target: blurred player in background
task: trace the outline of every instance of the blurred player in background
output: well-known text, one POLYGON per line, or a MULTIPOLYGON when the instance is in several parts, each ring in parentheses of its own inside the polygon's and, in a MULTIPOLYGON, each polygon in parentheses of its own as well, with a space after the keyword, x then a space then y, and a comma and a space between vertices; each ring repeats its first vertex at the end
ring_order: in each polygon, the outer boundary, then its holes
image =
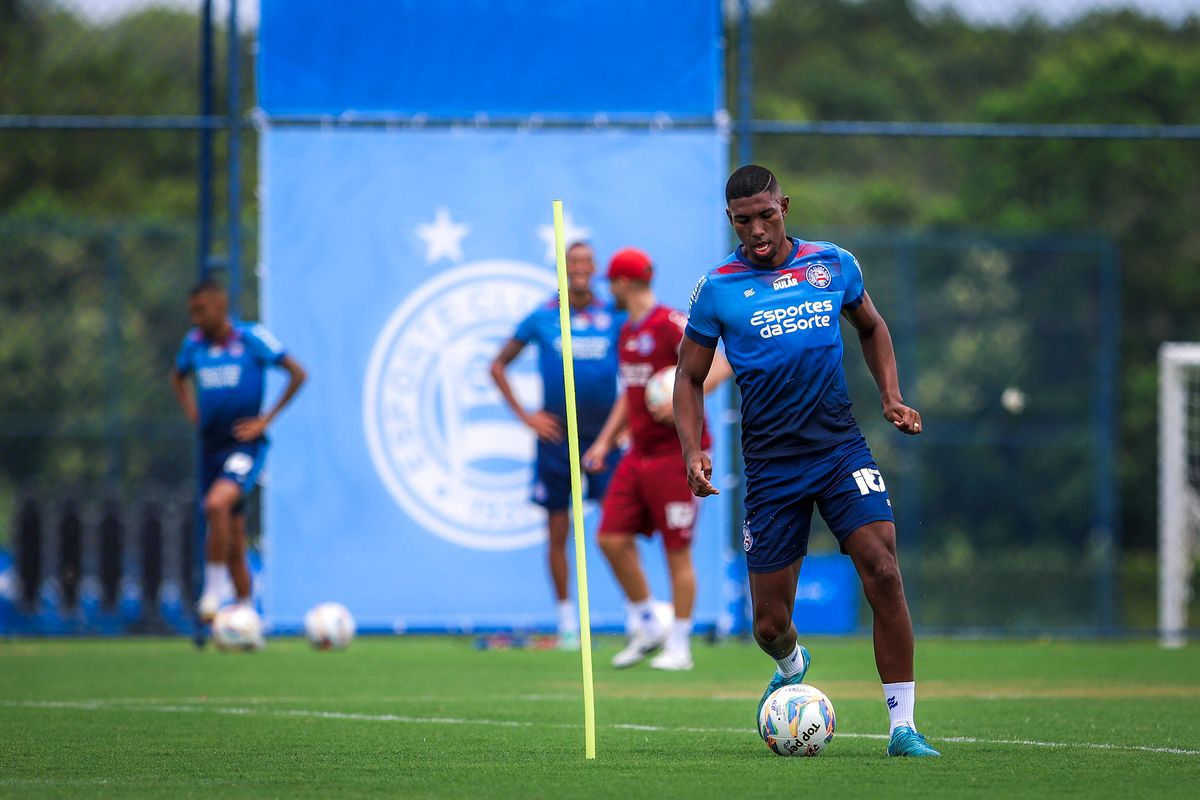
POLYGON ((702 277, 694 290, 674 395, 675 413, 689 481, 698 498, 718 493, 710 482, 712 467, 704 448, 702 385, 721 339, 742 395, 742 440, 746 485, 744 534, 756 640, 778 665, 758 708, 777 687, 802 682, 811 662, 807 650, 799 644, 792 616, 800 568, 807 546, 814 503, 855 566, 872 610, 875 658, 890 719, 889 756, 940 756, 914 728, 913 632, 897 558, 895 525, 886 485, 852 414, 844 371, 839 315, 845 316, 856 330, 866 362, 879 389, 883 416, 905 435, 922 432, 920 413, 904 404, 899 389, 895 357, 889 330, 864 288, 862 270, 853 255, 834 244, 789 238, 784 225, 790 203, 771 172, 753 164, 734 171, 726 186, 727 215, 741 244, 725 261, 702 277))
MULTIPOLYGON (((625 248, 612 256, 607 275, 617 306, 630 314, 619 335, 620 374, 624 387, 604 427, 583 459, 585 469, 601 469, 615 448, 618 434, 628 425, 632 445, 617 467, 604 502, 598 542, 633 610, 636 626, 628 645, 612 658, 613 665, 620 668, 632 666, 661 648, 661 652, 650 661, 653 669, 686 670, 693 668, 690 640, 697 582, 690 552, 698 502, 690 491, 669 406, 649 409, 645 398, 646 384, 657 371, 674 367, 687 316, 658 303, 651 286, 653 267, 649 256, 637 248, 625 248), (656 605, 640 562, 635 535, 652 535, 660 530, 668 561, 675 615, 672 625, 665 627, 655 612, 656 605)), ((715 387, 730 374, 722 359, 707 376, 706 391, 715 387)), ((709 446, 707 430, 702 431, 701 446, 709 446)))
POLYGON ((302 386, 307 374, 272 334, 259 324, 233 322, 228 315, 228 294, 213 280, 203 280, 189 291, 187 305, 193 328, 185 335, 170 377, 171 385, 188 420, 198 427, 202 457, 199 491, 207 525, 204 578, 196 615, 203 625, 212 621, 231 581, 238 603, 250 603, 252 587, 246 553, 245 497, 252 491, 265 460, 267 448, 266 429, 302 386), (287 371, 290 380, 277 402, 266 414, 261 414, 266 368, 275 366, 287 371), (195 386, 189 391, 188 377, 195 386))
MULTIPOLYGON (((549 570, 557 603, 559 648, 579 649, 579 620, 569 592, 569 569, 566 544, 569 536, 571 475, 566 417, 566 404, 558 298, 557 293, 525 318, 491 363, 491 376, 514 414, 538 436, 533 493, 533 501, 547 509, 549 570), (509 364, 531 343, 536 346, 543 389, 542 408, 528 411, 515 395, 506 373, 509 364)), ((595 295, 590 285, 595 271, 593 248, 587 242, 576 242, 567 247, 566 260, 580 452, 589 447, 601 428, 615 399, 617 387, 617 364, 616 341, 623 317, 611 304, 595 295)), ((604 495, 616 457, 587 478, 587 497, 598 502, 604 495)))

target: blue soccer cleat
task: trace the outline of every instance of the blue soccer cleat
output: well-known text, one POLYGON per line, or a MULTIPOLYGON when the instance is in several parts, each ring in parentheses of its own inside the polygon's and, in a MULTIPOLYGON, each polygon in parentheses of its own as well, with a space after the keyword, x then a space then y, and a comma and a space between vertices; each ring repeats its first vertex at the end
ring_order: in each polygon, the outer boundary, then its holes
POLYGON ((804 678, 811 664, 811 658, 806 648, 801 644, 799 648, 803 662, 803 667, 797 674, 786 678, 776 670, 758 705, 758 714, 756 718, 756 726, 761 716, 761 710, 767 700, 772 693, 783 686, 792 685, 803 683, 804 678))
POLYGON ((941 753, 931 747, 926 741, 924 736, 907 726, 902 726, 895 729, 892 734, 887 749, 888 756, 915 757, 940 757, 941 753))

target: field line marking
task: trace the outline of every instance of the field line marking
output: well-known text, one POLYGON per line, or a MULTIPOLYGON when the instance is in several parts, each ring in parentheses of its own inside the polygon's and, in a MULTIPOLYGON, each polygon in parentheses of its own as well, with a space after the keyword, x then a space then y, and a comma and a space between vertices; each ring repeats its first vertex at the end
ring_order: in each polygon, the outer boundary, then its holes
MULTIPOLYGON (((403 715, 293 709, 269 709, 235 706, 191 705, 154 705, 96 700, 80 701, 0 701, 2 707, 35 709, 100 711, 109 710, 166 713, 206 713, 240 716, 245 715, 419 724, 466 725, 509 727, 578 728, 577 724, 448 717, 419 717, 403 715)), ((1007 745, 1047 748, 1072 748, 1128 752, 1143 752, 1194 757, 1200 756, 1200 750, 1161 746, 1074 742, 1056 742, 1020 739, 988 739, 976 737, 949 736, 945 737, 928 737, 930 741, 968 744, 1007 745)), ((754 732, 746 728, 722 728, 676 727, 627 723, 614 723, 602 726, 611 729, 644 732, 746 734, 754 732)), ((843 738, 886 740, 887 735, 838 731, 836 735, 843 738)))

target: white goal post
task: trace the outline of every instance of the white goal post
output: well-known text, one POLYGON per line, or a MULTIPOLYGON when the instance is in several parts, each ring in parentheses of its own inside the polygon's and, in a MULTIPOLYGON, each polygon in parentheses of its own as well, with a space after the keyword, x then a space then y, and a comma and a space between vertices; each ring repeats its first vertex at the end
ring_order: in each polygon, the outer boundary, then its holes
POLYGON ((1191 581, 1200 541, 1200 343, 1165 343, 1159 349, 1160 402, 1159 439, 1159 630, 1160 644, 1165 647, 1180 647, 1186 644, 1189 630, 1187 615, 1191 592, 1191 581))

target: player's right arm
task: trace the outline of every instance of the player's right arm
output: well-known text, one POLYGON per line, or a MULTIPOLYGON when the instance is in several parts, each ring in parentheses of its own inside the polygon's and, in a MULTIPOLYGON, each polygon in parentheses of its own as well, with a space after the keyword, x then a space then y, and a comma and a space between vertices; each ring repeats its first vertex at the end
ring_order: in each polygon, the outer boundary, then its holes
POLYGON ((188 421, 194 426, 198 421, 198 411, 194 395, 190 388, 186 375, 182 374, 173 368, 170 373, 170 383, 178 401, 188 421))
POLYGON ((490 369, 491 376, 501 394, 517 418, 534 431, 540 440, 552 443, 557 443, 563 440, 562 426, 553 415, 540 410, 531 413, 526 410, 517 399, 506 374, 506 368, 523 350, 526 342, 514 336, 503 347, 492 362, 490 369))
POLYGON ((187 376, 192 372, 191 354, 186 337, 176 357, 175 364, 169 375, 170 384, 179 404, 188 420, 193 426, 198 424, 199 416, 195 395, 188 383, 187 376))
POLYGON ((686 335, 680 345, 673 400, 676 428, 680 439, 689 486, 698 498, 720 493, 711 483, 712 469, 711 459, 701 446, 704 411, 704 387, 715 357, 715 348, 703 346, 686 335))
POLYGON ((704 420, 704 395, 733 372, 723 355, 714 371, 715 348, 722 333, 721 322, 715 306, 715 296, 706 274, 699 280, 692 293, 688 321, 680 345, 673 399, 676 427, 680 440, 689 486, 694 495, 701 497, 719 494, 719 490, 711 483, 712 469, 711 459, 701 446, 704 420))
POLYGON ((628 425, 628 413, 626 396, 624 391, 620 391, 603 427, 581 459, 581 463, 584 469, 590 472, 597 472, 603 470, 607 456, 617 444, 621 435, 628 425))

